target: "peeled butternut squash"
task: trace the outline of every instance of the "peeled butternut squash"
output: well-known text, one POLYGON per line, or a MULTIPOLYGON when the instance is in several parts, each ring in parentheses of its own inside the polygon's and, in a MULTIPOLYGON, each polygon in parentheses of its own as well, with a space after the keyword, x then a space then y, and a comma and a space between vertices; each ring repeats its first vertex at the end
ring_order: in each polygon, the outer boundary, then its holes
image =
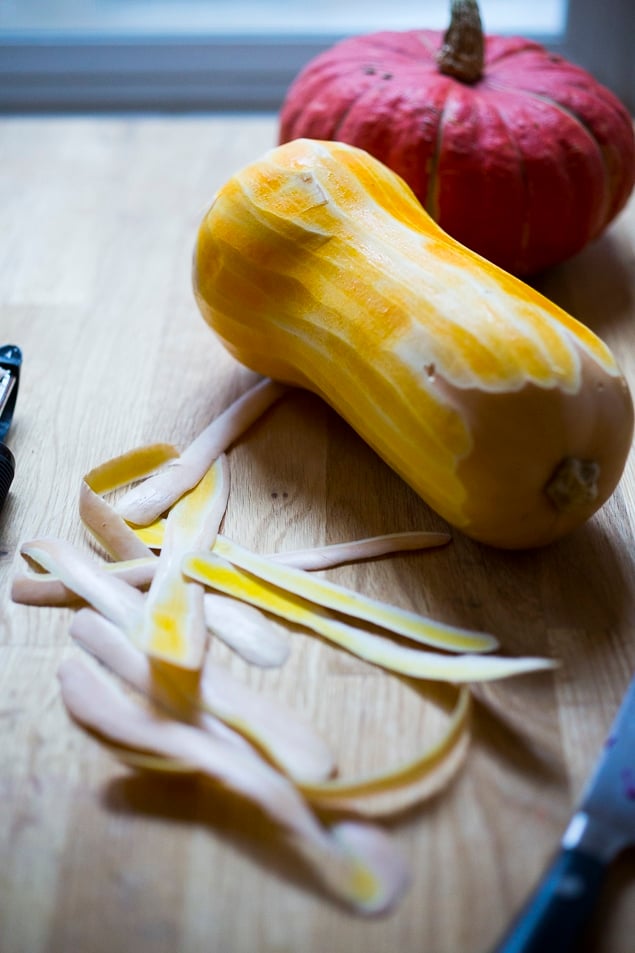
POLYGON ((595 334, 533 289, 457 243, 432 221, 404 181, 364 151, 341 143, 301 139, 279 146, 232 177, 218 192, 200 226, 194 257, 194 290, 202 314, 229 351, 241 362, 265 376, 309 389, 322 396, 435 511, 466 534, 485 543, 508 548, 532 547, 552 542, 590 517, 611 495, 623 470, 632 439, 633 407, 629 389, 609 349, 595 334))

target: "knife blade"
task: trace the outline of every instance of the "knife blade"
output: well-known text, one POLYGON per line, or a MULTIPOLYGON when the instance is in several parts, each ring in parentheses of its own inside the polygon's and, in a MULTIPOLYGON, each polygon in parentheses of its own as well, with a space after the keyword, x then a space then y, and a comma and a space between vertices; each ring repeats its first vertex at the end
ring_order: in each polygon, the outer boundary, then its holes
POLYGON ((526 905, 493 953, 566 953, 572 949, 593 909, 609 866, 625 848, 635 844, 635 676, 623 699, 595 768, 581 795, 576 809, 564 833, 554 860, 526 905))

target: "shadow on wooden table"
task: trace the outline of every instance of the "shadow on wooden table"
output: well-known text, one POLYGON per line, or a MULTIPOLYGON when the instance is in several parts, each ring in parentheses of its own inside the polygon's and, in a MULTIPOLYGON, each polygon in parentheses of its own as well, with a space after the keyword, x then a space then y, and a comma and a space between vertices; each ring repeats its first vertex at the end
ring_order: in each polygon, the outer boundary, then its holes
MULTIPOLYGON (((210 842, 209 874, 211 883, 223 874, 218 865, 218 842, 239 853, 261 869, 265 877, 274 877, 306 893, 327 899, 330 904, 340 905, 337 898, 326 890, 278 826, 250 801, 210 780, 190 775, 177 778, 145 772, 137 772, 111 781, 104 789, 102 799, 106 809, 116 814, 161 820, 188 827, 192 837, 213 837, 216 847, 210 842)), ((342 908, 350 912, 350 908, 342 904, 342 908)), ((166 857, 166 868, 171 864, 166 857)))
POLYGON ((615 230, 609 230, 569 261, 546 272, 531 282, 539 291, 602 337, 617 329, 622 322, 632 323, 635 311, 632 283, 632 266, 629 259, 629 250, 615 230))
MULTIPOLYGON (((625 548, 624 529, 628 530, 628 517, 624 515, 624 526, 614 533, 603 517, 598 516, 562 540, 541 549, 525 552, 505 552, 488 549, 483 551, 487 572, 495 577, 508 575, 517 589, 533 592, 536 602, 536 614, 527 629, 538 645, 559 641, 559 635, 569 630, 574 638, 584 633, 595 636, 599 650, 607 634, 626 625, 633 608, 632 578, 625 548)), ((528 622, 518 618, 518 605, 510 604, 500 609, 508 619, 516 615, 519 627, 528 622)), ((617 513, 612 519, 620 519, 617 513)))
MULTIPOLYGON (((287 395, 261 428, 256 427, 243 447, 236 472, 247 471, 244 488, 237 479, 232 488, 239 508, 245 504, 243 494, 263 511, 262 522, 253 528, 253 538, 242 542, 261 549, 263 536, 280 534, 281 548, 289 547, 284 536, 291 526, 299 537, 306 523, 306 545, 415 529, 449 531, 452 537, 451 545, 412 554, 387 557, 377 579, 391 598, 448 623, 494 632, 509 653, 545 651, 550 647, 548 633, 567 628, 595 632, 600 640, 604 631, 621 624, 631 601, 624 546, 632 540, 627 511, 619 491, 595 518, 563 540, 541 549, 525 551, 499 550, 476 543, 449 527, 328 407, 310 393, 298 390, 287 395), (323 538, 315 539, 316 528, 323 538)), ((333 579, 349 585, 355 571, 346 567, 331 574, 333 579)), ((370 572, 366 579, 377 597, 383 598, 370 572)))

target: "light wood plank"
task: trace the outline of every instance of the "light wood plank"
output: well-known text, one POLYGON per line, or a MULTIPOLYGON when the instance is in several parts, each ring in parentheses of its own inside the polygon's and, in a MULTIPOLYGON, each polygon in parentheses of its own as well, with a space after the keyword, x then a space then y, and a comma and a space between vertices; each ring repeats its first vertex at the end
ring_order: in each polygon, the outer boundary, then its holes
MULTIPOLYGON (((241 951, 478 953, 491 946, 537 878, 555 847, 635 664, 633 534, 635 479, 632 459, 616 495, 590 524, 550 549, 531 553, 498 553, 457 536, 448 548, 332 571, 329 576, 371 594, 458 623, 495 631, 509 653, 548 653, 562 660, 559 672, 492 685, 477 692, 475 736, 467 764, 445 794, 389 823, 413 870, 413 888, 395 914, 368 922, 334 905, 259 813, 201 784, 133 776, 70 724, 58 698, 55 671, 69 652, 69 610, 38 610, 12 604, 8 595, 19 543, 33 535, 52 534, 86 545, 76 507, 80 476, 93 465, 138 444, 165 439, 183 446, 253 378, 226 355, 199 317, 190 288, 190 262, 197 225, 216 188, 236 169, 276 142, 273 117, 229 117, 4 119, 0 129, 0 338, 20 344, 26 359, 11 442, 19 469, 0 523, 0 719, 0 913, 2 953, 105 953, 115 949, 196 953, 202 949, 241 951)), ((309 394, 286 397, 231 453, 232 495, 225 528, 236 541, 265 551, 410 528, 441 528, 442 522, 327 408, 309 394)), ((236 674, 277 695, 316 722, 338 751, 344 773, 372 769, 413 753, 440 721, 438 709, 399 683, 307 636, 295 634, 290 664, 281 672, 259 672, 215 649, 236 674)), ((603 239, 540 281, 542 289, 608 340, 635 382, 635 202, 603 239)), ((617 867, 587 942, 586 953, 631 953, 635 927, 635 884, 630 863, 617 867)))

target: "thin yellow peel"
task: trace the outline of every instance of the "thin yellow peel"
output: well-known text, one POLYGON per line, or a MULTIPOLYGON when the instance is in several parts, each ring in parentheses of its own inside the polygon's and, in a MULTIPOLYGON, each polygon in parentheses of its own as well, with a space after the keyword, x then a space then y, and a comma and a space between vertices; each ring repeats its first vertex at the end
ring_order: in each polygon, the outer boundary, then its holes
MULTIPOLYGON (((451 540, 450 533, 431 531, 405 531, 396 533, 383 534, 354 540, 295 550, 282 551, 267 554, 267 558, 283 565, 307 571, 317 571, 388 555, 415 551, 446 546, 451 540)), ((145 527, 135 526, 133 528, 138 538, 146 545, 153 549, 161 549, 165 527, 165 519, 161 517, 145 527)))
POLYGON ((226 508, 229 492, 229 469, 226 456, 221 455, 196 486, 185 494, 171 509, 166 521, 163 544, 154 576, 145 603, 142 623, 135 635, 135 642, 148 654, 188 669, 198 670, 203 665, 207 640, 207 628, 204 611, 203 590, 198 584, 185 578, 181 571, 182 556, 194 546, 208 549, 213 544, 226 508))
POLYGON ((219 536, 214 543, 213 552, 234 565, 259 578, 315 604, 354 618, 373 624, 416 642, 454 652, 489 652, 498 645, 497 640, 489 634, 470 631, 438 622, 417 614, 363 595, 357 592, 300 570, 279 563, 250 551, 236 544, 226 537, 219 536))
POLYGON ((548 659, 531 657, 517 658, 475 654, 449 655, 416 649, 401 645, 389 639, 339 621, 320 606, 234 566, 214 553, 203 552, 187 555, 181 565, 185 574, 212 588, 233 596, 317 633, 355 655, 390 671, 409 676, 457 683, 487 681, 553 668, 555 664, 548 659))
POLYGON ((113 558, 125 560, 152 556, 151 550, 135 533, 108 502, 103 498, 106 493, 133 482, 156 470, 160 466, 178 456, 176 449, 168 444, 156 444, 138 448, 113 458, 90 470, 84 477, 80 488, 79 509, 81 519, 98 542, 113 558))
POLYGON ((312 803, 323 808, 343 810, 352 810, 364 815, 378 816, 385 813, 390 814, 409 808, 437 790, 437 769, 442 769, 441 780, 446 784, 448 766, 455 772, 466 753, 469 736, 471 697, 469 688, 463 684, 457 691, 456 702, 442 733, 437 740, 414 758, 392 769, 358 779, 334 779, 312 785, 302 784, 300 788, 305 797, 312 803))
POLYGON ((102 463, 93 468, 84 476, 84 480, 96 494, 102 495, 119 487, 125 486, 136 480, 146 476, 156 470, 170 460, 176 459, 179 455, 178 451, 173 445, 165 443, 156 443, 135 448, 102 463))

